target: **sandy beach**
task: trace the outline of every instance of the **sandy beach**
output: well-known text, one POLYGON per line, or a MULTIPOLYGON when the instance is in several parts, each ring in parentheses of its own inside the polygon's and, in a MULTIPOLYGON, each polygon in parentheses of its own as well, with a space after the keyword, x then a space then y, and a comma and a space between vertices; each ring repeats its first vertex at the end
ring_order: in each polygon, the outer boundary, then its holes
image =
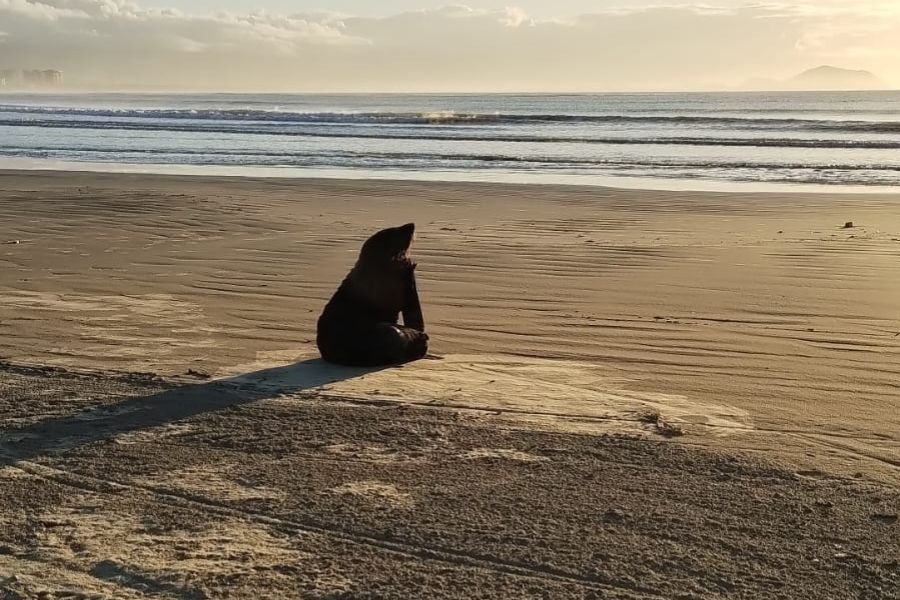
POLYGON ((900 195, 706 193, 461 183, 265 179, 0 171, 0 539, 0 597, 29 598, 257 598, 262 589, 276 598, 896 598, 900 583, 900 320, 900 195), (363 371, 331 368, 316 360, 315 319, 370 232, 414 220, 419 287, 435 358, 391 369, 363 371))

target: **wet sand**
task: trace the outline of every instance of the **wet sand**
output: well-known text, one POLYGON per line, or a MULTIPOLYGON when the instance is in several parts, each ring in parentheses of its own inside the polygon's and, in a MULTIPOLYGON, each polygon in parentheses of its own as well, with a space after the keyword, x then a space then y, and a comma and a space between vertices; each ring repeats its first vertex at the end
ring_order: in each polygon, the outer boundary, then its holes
POLYGON ((900 466, 900 322, 900 196, 713 194, 500 185, 1 172, 0 223, 0 275, 0 372, 4 511, 0 516, 0 590, 22 595, 80 590, 107 597, 251 597, 262 588, 321 597, 463 597, 542 597, 896 597, 900 466), (372 229, 415 220, 419 284, 436 359, 369 373, 337 372, 315 361, 314 319, 372 229))

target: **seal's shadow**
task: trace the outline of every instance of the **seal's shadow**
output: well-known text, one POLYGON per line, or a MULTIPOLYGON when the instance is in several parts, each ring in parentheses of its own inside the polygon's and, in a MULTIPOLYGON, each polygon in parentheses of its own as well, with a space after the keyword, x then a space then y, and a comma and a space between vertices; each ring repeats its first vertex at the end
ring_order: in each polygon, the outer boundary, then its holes
POLYGON ((128 397, 118 402, 89 407, 73 414, 43 420, 23 428, 0 430, 0 465, 9 465, 21 460, 29 460, 48 453, 70 450, 88 444, 111 439, 119 435, 150 428, 275 397, 282 394, 311 390, 327 384, 353 379, 385 368, 355 368, 332 365, 319 359, 312 359, 289 365, 269 368, 232 377, 195 384, 181 385, 150 394, 128 397))
POLYGON ((351 367, 336 365, 320 359, 310 359, 297 363, 264 369, 227 378, 215 380, 210 384, 221 384, 243 388, 250 387, 265 395, 264 390, 277 393, 294 393, 320 387, 329 384, 353 379, 371 373, 390 368, 396 368, 403 365, 376 367, 351 367))

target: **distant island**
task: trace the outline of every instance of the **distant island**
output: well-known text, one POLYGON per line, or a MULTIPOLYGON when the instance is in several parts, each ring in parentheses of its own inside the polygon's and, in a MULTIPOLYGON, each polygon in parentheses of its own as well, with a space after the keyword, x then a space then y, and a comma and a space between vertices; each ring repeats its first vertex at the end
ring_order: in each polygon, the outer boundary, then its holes
POLYGON ((791 79, 787 82, 800 89, 823 90, 862 90, 883 89, 887 87, 885 83, 869 71, 844 69, 826 65, 806 70, 791 79))
POLYGON ((826 65, 809 69, 787 80, 759 79, 750 80, 742 87, 746 89, 765 90, 816 91, 834 90, 838 91, 869 90, 881 90, 890 88, 885 82, 869 71, 847 69, 826 65))

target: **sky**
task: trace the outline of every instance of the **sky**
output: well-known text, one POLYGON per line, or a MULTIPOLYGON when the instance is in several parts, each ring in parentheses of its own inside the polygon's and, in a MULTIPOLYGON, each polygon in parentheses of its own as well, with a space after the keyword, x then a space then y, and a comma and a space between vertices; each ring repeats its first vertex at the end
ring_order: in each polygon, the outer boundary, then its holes
POLYGON ((417 92, 547 92, 720 90, 772 86, 806 69, 824 64, 872 71, 891 87, 900 86, 900 0, 814 0, 808 2, 709 0, 690 2, 678 0, 470 0, 462 5, 439 0, 258 0, 0 0, 0 68, 50 68, 62 70, 68 87, 87 89, 109 89, 334 92, 412 91, 417 92))

